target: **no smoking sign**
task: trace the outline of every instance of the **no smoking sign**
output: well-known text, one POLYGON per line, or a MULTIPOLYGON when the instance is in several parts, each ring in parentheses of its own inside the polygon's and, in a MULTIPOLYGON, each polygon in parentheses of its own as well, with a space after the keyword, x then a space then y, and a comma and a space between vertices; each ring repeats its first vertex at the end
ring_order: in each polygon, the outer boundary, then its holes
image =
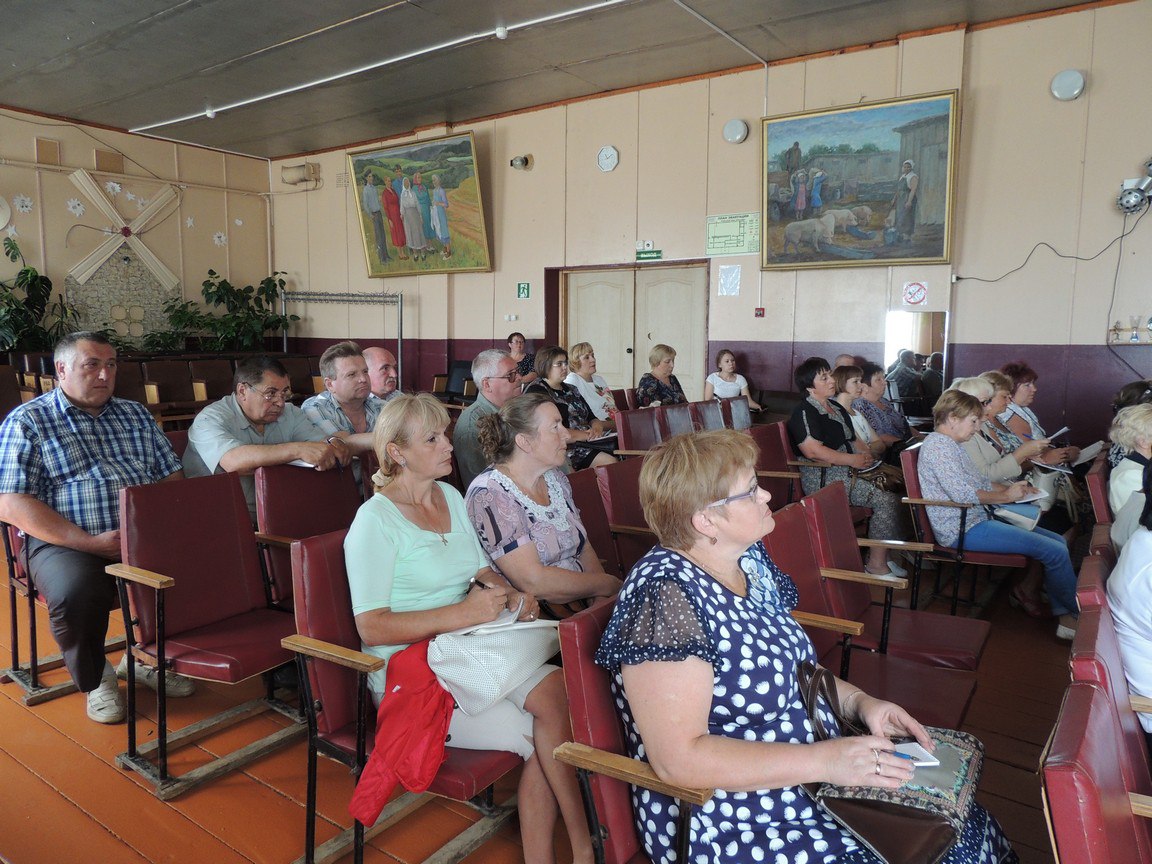
POLYGON ((911 306, 924 305, 927 299, 927 288, 925 283, 921 282, 906 282, 903 287, 903 304, 911 306))

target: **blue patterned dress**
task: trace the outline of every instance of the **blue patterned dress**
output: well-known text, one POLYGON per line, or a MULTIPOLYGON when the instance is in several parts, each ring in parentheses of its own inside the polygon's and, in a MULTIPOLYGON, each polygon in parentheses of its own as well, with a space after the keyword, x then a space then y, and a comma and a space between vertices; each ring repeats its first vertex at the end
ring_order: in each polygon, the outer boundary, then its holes
MULTIPOLYGON (((657 545, 635 565, 624 585, 595 660, 613 675, 612 687, 626 730, 631 755, 647 759, 623 686, 620 666, 651 661, 679 661, 695 656, 710 663, 715 671, 713 699, 708 719, 709 734, 762 742, 810 743, 816 740, 801 698, 796 673, 799 662, 816 659, 811 640, 789 613, 799 602, 793 581, 776 567, 759 541, 739 561, 748 581, 747 597, 736 595, 680 554, 657 545)), ((800 786, 746 792, 716 791, 713 799, 693 812, 689 852, 691 864, 817 864, 874 864, 879 861, 819 809, 800 786)), ((677 806, 668 796, 633 788, 633 806, 641 840, 654 864, 675 863, 677 806)), ((1009 863, 1017 860, 997 825, 979 805, 975 805, 960 842, 946 857, 947 864, 1009 863)), ((833 716, 822 711, 822 718, 829 729, 837 729, 833 716)))

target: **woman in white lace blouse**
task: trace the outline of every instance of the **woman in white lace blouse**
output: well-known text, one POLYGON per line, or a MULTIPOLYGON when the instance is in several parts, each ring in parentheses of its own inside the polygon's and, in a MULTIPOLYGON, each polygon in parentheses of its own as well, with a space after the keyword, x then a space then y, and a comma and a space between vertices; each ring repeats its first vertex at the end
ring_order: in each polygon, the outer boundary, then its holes
POLYGON ((529 393, 510 400, 497 413, 481 419, 479 427, 480 444, 493 464, 472 481, 466 497, 467 511, 493 567, 519 590, 529 591, 542 601, 561 604, 581 599, 610 596, 619 589, 620 580, 604 571, 597 553, 591 546, 572 497, 571 486, 559 467, 565 462, 569 434, 554 403, 544 394, 529 393))

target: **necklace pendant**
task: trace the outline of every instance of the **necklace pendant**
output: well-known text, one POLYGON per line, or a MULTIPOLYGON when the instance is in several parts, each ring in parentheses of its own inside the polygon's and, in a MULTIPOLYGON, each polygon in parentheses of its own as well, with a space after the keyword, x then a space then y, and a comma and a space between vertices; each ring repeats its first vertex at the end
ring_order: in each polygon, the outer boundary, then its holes
POLYGON ((440 538, 442 543, 442 545, 446 547, 448 545, 446 537, 444 534, 440 534, 440 538))

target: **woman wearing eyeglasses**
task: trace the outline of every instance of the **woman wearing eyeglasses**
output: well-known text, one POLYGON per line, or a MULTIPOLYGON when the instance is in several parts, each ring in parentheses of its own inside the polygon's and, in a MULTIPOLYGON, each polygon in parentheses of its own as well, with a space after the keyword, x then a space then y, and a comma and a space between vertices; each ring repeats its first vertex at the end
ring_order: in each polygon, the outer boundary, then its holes
POLYGON ((993 482, 1000 483, 1010 482, 1020 478, 1026 463, 1043 453, 1049 446, 1047 439, 1030 440, 1024 441, 1014 450, 1007 449, 988 431, 987 424, 993 421, 999 413, 1004 411, 1008 401, 1008 391, 996 388, 989 379, 983 377, 957 378, 949 387, 979 399, 983 407, 982 425, 973 436, 961 445, 979 472, 993 482))
MULTIPOLYGON (((801 784, 817 782, 895 789, 914 778, 919 770, 895 754, 891 736, 911 736, 929 751, 936 749, 923 726, 895 704, 872 697, 848 682, 836 680, 835 686, 843 711, 872 734, 816 742, 801 695, 797 665, 817 660, 812 641, 790 614, 799 605, 796 584, 771 561, 760 539, 775 528, 767 494, 756 483, 757 448, 751 437, 731 429, 674 436, 646 455, 638 483, 645 519, 661 541, 634 566, 623 586, 595 658, 607 670, 631 754, 649 763, 660 780, 689 787, 715 789, 714 796, 692 813, 685 857, 678 855, 677 809, 670 798, 658 792, 633 791, 633 811, 639 836, 651 861, 764 862, 837 862, 867 864, 879 861, 815 804, 801 784)), ((943 859, 945 864, 1006 864, 1017 860, 996 821, 979 805, 973 805, 960 840, 943 859)))
POLYGON ((551 346, 536 353, 536 372, 539 378, 527 387, 525 392, 538 392, 546 394, 556 405, 560 412, 564 425, 569 431, 571 442, 568 446, 569 461, 575 471, 592 466, 612 464, 615 460, 610 454, 586 443, 591 440, 602 438, 607 430, 604 423, 594 416, 588 404, 575 387, 564 382, 569 372, 568 353, 561 346, 551 346))

